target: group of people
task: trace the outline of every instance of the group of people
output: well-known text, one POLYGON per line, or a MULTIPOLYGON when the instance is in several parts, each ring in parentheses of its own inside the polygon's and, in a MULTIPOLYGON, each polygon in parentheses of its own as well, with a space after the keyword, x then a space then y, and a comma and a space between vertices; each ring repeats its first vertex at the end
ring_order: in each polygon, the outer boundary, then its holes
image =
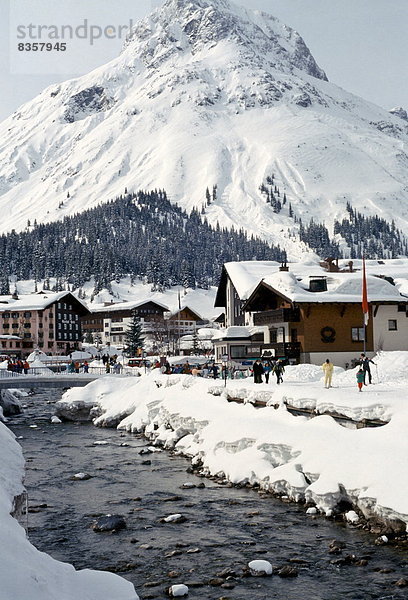
POLYGON ((7 364, 7 370, 12 372, 28 374, 28 372, 30 367, 29 363, 25 360, 17 359, 13 359, 9 358, 7 364))
MULTIPOLYGON (((358 364, 359 368, 356 374, 357 383, 359 391, 362 392, 363 385, 367 385, 366 379, 368 380, 368 384, 372 384, 372 376, 370 367, 370 363, 375 365, 375 363, 363 353, 359 356, 358 364)), ((322 364, 322 369, 324 373, 324 382, 325 388, 332 388, 332 379, 334 367, 333 363, 328 359, 322 364)))
POLYGON ((194 376, 211 377, 217 379, 220 373, 219 367, 214 363, 206 363, 201 367, 195 364, 191 365, 187 359, 184 363, 179 363, 171 365, 166 361, 162 366, 158 360, 154 366, 154 368, 159 368, 163 374, 190 374, 194 376))
POLYGON ((253 365, 253 371, 254 383, 258 384, 263 382, 262 376, 265 375, 265 383, 269 383, 269 377, 272 372, 276 377, 276 382, 278 385, 283 382, 283 374, 285 370, 283 361, 280 359, 273 361, 269 360, 263 361, 261 359, 257 359, 253 365))

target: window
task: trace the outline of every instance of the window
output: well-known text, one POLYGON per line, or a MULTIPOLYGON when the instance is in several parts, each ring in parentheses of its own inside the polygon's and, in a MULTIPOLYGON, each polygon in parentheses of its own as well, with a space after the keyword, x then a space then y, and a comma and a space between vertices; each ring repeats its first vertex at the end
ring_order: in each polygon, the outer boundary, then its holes
POLYGON ((33 315, 32 314, 31 312, 24 312, 24 318, 29 318, 33 315))
POLYGON ((30 322, 26 322, 25 324, 24 322, 24 328, 31 328, 31 324, 30 322))
POLYGON ((11 313, 12 318, 17 318, 19 317, 19 313, 18 312, 16 313, 11 313))
POLYGON ((404 312, 405 314, 406 310, 406 305, 404 304, 399 304, 398 307, 398 312, 404 312))
POLYGON ((246 354, 246 348, 244 345, 240 346, 236 345, 238 346, 232 346, 230 347, 231 357, 232 358, 244 357, 246 354))
POLYGON ((365 328, 363 327, 352 327, 351 330, 351 338, 353 342, 365 341, 364 340, 365 328))
POLYGON ((12 328, 16 329, 20 326, 19 325, 18 323, 12 323, 12 328))
POLYGON ((24 333, 24 338, 27 339, 31 338, 31 333, 24 333))
POLYGON ((388 320, 388 330, 391 331, 397 331, 397 320, 393 319, 389 319, 391 320, 388 320))
POLYGON ((8 329, 10 326, 10 324, 8 323, 4 323, 3 326, 4 329, 8 329))
POLYGON ((6 319, 10 318, 10 314, 9 312, 5 312, 4 314, 3 312, 3 318, 6 319))
POLYGON ((43 328, 43 323, 39 323, 38 326, 39 328, 43 328))

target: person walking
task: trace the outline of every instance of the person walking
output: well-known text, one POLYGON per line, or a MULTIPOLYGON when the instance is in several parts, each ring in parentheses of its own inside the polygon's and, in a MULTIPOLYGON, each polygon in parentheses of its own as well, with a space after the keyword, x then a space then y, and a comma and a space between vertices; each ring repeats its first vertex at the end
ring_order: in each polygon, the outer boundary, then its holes
POLYGON ((269 361, 265 361, 263 366, 264 370, 265 378, 265 383, 269 384, 269 379, 270 373, 272 369, 271 365, 269 361))
POLYGON ((264 373, 264 369, 263 367, 260 359, 257 359, 254 364, 253 367, 254 384, 259 384, 263 382, 262 379, 262 374, 264 373))
POLYGON ((277 384, 283 383, 283 376, 282 376, 285 370, 282 362, 279 358, 272 369, 273 372, 276 376, 277 380, 277 384))
POLYGON ((368 376, 368 383, 372 385, 372 376, 370 368, 370 363, 374 365, 377 365, 363 353, 360 356, 360 358, 359 363, 363 370, 364 374, 364 385, 367 385, 366 380, 366 376, 368 376))
POLYGON ((333 371, 334 367, 333 363, 327 358, 325 362, 323 363, 322 368, 325 377, 324 382, 325 388, 329 388, 331 387, 333 371))
POLYGON ((364 383, 364 379, 365 375, 364 370, 361 366, 356 375, 357 383, 359 390, 359 392, 362 392, 362 388, 364 383))

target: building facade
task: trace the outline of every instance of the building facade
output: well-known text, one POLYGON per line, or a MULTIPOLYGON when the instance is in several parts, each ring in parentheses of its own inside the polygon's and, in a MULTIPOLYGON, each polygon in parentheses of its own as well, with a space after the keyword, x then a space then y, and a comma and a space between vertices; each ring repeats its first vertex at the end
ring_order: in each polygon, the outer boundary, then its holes
POLYGON ((81 318, 88 313, 87 307, 70 292, 49 293, 39 292, 41 293, 3 299, 0 305, 0 335, 6 335, 17 336, 20 340, 11 341, 13 354, 21 356, 29 355, 36 347, 48 354, 68 354, 74 350, 81 348, 82 340, 81 318))
POLYGON ((162 336, 165 331, 164 320, 163 314, 168 311, 168 307, 155 301, 142 301, 138 302, 131 302, 111 303, 91 308, 91 312, 83 318, 82 324, 84 331, 84 335, 91 333, 94 343, 98 341, 104 345, 109 344, 120 347, 124 347, 125 341, 126 333, 134 315, 139 318, 142 326, 143 334, 147 336, 162 336))
MULTIPOLYGON (((237 265, 229 273, 227 265, 222 283, 224 290, 218 290, 217 298, 221 305, 225 305, 227 320, 236 322, 237 317, 245 322, 248 332, 254 327, 263 331, 263 342, 257 345, 248 333, 241 345, 241 353, 245 352, 248 359, 259 349, 259 356, 271 356, 285 359, 294 363, 310 363, 321 364, 328 356, 336 365, 347 367, 363 352, 372 357, 378 350, 408 350, 408 297, 402 294, 391 276, 380 275, 385 268, 382 260, 376 274, 367 275, 367 283, 370 308, 368 325, 364 327, 361 301, 362 297, 362 275, 348 264, 348 268, 328 273, 319 267, 308 269, 304 265, 287 267, 267 267, 271 264, 264 265, 264 277, 260 278, 246 290, 236 293, 240 301, 239 308, 236 302, 236 296, 230 291, 234 284, 234 278, 241 284, 242 280, 250 282, 249 278, 243 278, 237 265), (239 317, 237 307, 242 312, 239 317)), ((236 346, 226 335, 224 341, 236 346)), ((248 263, 244 263, 245 275, 249 270, 248 263)), ((259 276, 259 267, 254 272, 259 276)), ((230 350, 237 353, 237 347, 230 350)))

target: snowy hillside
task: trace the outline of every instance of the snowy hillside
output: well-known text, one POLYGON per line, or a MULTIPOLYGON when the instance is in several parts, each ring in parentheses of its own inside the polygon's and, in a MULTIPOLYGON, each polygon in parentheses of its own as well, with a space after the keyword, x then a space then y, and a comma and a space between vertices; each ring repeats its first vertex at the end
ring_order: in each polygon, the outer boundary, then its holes
POLYGON ((85 76, 49 88, 0 125, 0 204, 3 216, 1 230, 24 229, 28 221, 50 221, 90 208, 125 191, 164 187, 172 200, 189 209, 206 204, 206 189, 217 185, 216 196, 204 210, 209 222, 244 227, 284 246, 295 259, 304 247, 289 232, 297 229, 289 213, 289 202, 295 215, 306 221, 311 217, 329 222, 344 215, 347 199, 364 214, 378 214, 408 233, 407 185, 408 157, 404 146, 408 140, 408 124, 399 110, 392 114, 329 83, 323 71, 319 68, 299 34, 268 14, 244 10, 224 0, 169 0, 136 26, 119 57, 85 76), (287 202, 277 215, 259 189, 272 175, 281 195, 286 192, 287 202))

